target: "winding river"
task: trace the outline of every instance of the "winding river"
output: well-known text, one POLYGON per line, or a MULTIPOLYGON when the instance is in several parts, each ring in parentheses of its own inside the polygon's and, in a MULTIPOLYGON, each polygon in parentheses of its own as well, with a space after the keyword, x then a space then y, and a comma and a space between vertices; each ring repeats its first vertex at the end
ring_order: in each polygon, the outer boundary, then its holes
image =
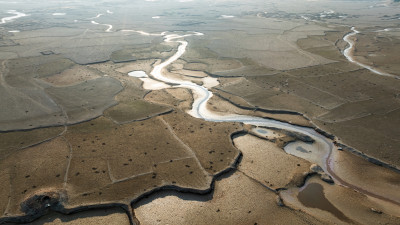
POLYGON ((189 81, 183 80, 176 78, 167 77, 163 72, 166 67, 176 61, 185 53, 188 43, 183 38, 193 36, 201 36, 204 34, 197 32, 192 32, 187 34, 181 35, 175 33, 171 34, 164 32, 160 34, 150 34, 142 31, 126 30, 127 31, 136 32, 145 35, 163 36, 165 42, 172 42, 179 43, 177 52, 167 60, 155 66, 150 74, 152 78, 177 88, 187 88, 192 90, 194 101, 191 109, 188 113, 194 117, 214 122, 239 122, 260 127, 273 128, 299 133, 308 136, 315 141, 311 144, 300 141, 293 142, 287 145, 284 150, 288 153, 305 159, 320 166, 325 172, 331 176, 336 183, 346 186, 371 196, 397 204, 400 204, 397 200, 390 199, 390 196, 384 196, 378 193, 364 189, 355 184, 351 184, 341 179, 332 169, 333 162, 332 155, 332 151, 336 148, 332 141, 314 130, 315 129, 295 125, 270 119, 263 118, 245 115, 233 114, 223 114, 210 111, 207 106, 208 102, 214 94, 207 88, 189 81))
POLYGON ((8 10, 7 13, 12 14, 16 15, 15 16, 5 17, 1 19, 0 24, 4 24, 8 22, 10 22, 21 17, 29 16, 27 14, 20 12, 19 12, 15 10, 8 10))
POLYGON ((348 43, 349 46, 345 49, 343 53, 347 60, 359 66, 369 70, 374 73, 379 75, 393 77, 397 79, 400 79, 400 77, 395 75, 384 72, 379 70, 375 68, 357 61, 354 57, 353 54, 355 46, 355 43, 351 38, 360 33, 359 31, 354 28, 356 27, 352 27, 351 29, 352 31, 343 37, 343 40, 348 43))
POLYGON ((91 21, 91 23, 97 25, 101 25, 108 26, 108 28, 104 31, 107 32, 111 32, 111 31, 113 27, 112 25, 108 24, 102 24, 98 23, 95 21, 91 21))
POLYGON ((151 72, 152 77, 160 81, 167 83, 172 84, 176 87, 188 88, 192 90, 195 96, 192 108, 188 113, 194 117, 203 119, 207 121, 218 122, 239 122, 256 126, 280 129, 303 134, 308 136, 315 140, 315 144, 309 145, 313 154, 305 154, 292 148, 298 143, 296 143, 289 145, 284 149, 289 153, 306 159, 321 166, 328 173, 328 163, 329 157, 334 146, 331 141, 315 131, 314 129, 298 126, 274 120, 244 115, 234 114, 224 114, 226 115, 217 114, 209 110, 207 106, 208 102, 213 95, 213 93, 203 86, 198 85, 192 82, 166 77, 163 73, 163 69, 181 57, 185 53, 188 42, 183 40, 175 40, 190 36, 199 36, 204 34, 193 32, 195 33, 183 35, 171 34, 165 36, 165 42, 176 42, 180 44, 177 53, 167 60, 156 66, 154 68, 151 72))

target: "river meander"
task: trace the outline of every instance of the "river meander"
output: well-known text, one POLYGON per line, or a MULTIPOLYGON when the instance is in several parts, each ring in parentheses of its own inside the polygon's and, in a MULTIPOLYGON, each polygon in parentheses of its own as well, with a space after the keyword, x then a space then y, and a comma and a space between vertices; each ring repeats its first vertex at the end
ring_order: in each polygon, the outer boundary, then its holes
POLYGON ((178 49, 176 53, 168 59, 154 67, 150 74, 151 78, 169 85, 174 88, 186 88, 192 90, 194 101, 192 107, 188 112, 191 116, 213 122, 237 122, 251 125, 263 128, 270 128, 284 130, 304 135, 310 137, 314 143, 307 143, 298 141, 288 144, 284 149, 287 153, 307 160, 312 163, 318 164, 327 174, 331 176, 335 183, 352 188, 363 193, 380 199, 385 200, 398 204, 400 203, 398 199, 394 200, 384 194, 371 190, 363 184, 355 184, 347 182, 334 173, 334 159, 332 159, 332 152, 337 148, 333 143, 333 141, 322 135, 312 128, 299 126, 271 119, 264 118, 245 115, 233 114, 223 114, 214 112, 208 109, 207 105, 213 94, 208 88, 189 81, 176 78, 167 77, 163 72, 165 68, 180 58, 185 52, 189 43, 183 38, 193 36, 201 36, 204 34, 197 32, 193 32, 181 35, 175 33, 171 34, 164 32, 160 34, 150 34, 140 31, 137 33, 145 33, 145 35, 154 35, 163 36, 165 42, 174 42, 179 43, 178 49))

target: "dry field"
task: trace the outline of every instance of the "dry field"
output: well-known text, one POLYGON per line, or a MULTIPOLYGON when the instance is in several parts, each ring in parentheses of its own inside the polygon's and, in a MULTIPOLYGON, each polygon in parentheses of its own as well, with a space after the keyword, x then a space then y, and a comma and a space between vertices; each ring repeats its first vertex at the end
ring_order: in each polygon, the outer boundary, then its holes
MULTIPOLYGON (((169 5, 161 7, 158 2, 146 1, 139 10, 117 1, 113 7, 108 1, 70 3, 71 7, 60 8, 52 2, 45 6, 15 1, 28 16, 0 24, 0 224, 275 224, 400 224, 400 174, 400 142, 399 137, 400 84, 397 79, 377 75, 348 61, 342 54, 348 45, 343 39, 352 26, 359 26, 360 33, 355 38, 355 60, 399 76, 399 29, 395 22, 397 5, 390 7, 363 2, 349 3, 342 9, 334 3, 306 2, 295 7, 296 1, 254 1, 251 5, 239 1, 171 1, 169 5), (316 130, 332 139, 334 149, 327 163, 335 178, 330 177, 320 166, 285 152, 284 148, 291 143, 299 143, 297 151, 307 151, 300 146, 312 145, 310 137, 287 131, 238 123, 204 121, 187 115, 195 99, 191 90, 147 78, 138 78, 127 75, 133 71, 142 71, 149 75, 153 68, 175 54, 179 43, 165 43, 160 33, 166 30, 179 34, 195 30, 205 34, 201 36, 184 37, 189 44, 184 55, 162 71, 167 77, 180 79, 208 87, 213 94, 206 107, 218 114, 240 114, 272 119, 316 130)), ((10 16, 13 11, 0 12, 0 19, 10 16)), ((11 9, 11 3, 0 2, 0 7, 11 9)))

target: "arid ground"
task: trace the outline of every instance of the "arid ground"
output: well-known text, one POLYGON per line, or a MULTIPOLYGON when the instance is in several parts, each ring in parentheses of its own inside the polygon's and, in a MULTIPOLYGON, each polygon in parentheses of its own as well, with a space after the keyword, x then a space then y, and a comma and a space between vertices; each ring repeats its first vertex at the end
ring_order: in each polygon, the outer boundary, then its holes
POLYGON ((293 1, 186 0, 146 1, 29 1, 17 0, 13 2, 0 1, 0 224, 309 224, 400 224, 400 14, 400 3, 389 1, 293 1), (209 99, 196 90, 210 93, 209 99))

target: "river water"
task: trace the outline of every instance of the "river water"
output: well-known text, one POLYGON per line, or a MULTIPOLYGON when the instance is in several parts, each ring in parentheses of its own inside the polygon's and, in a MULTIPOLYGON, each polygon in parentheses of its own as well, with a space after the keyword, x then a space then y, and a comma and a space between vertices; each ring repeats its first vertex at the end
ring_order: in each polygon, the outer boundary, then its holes
POLYGON ((311 137, 314 141, 314 143, 307 146, 310 154, 306 155, 295 149, 299 146, 303 144, 303 142, 296 142, 289 145, 284 149, 290 154, 295 155, 306 159, 321 166, 326 171, 324 172, 329 173, 327 161, 334 146, 330 140, 318 133, 313 129, 294 125, 279 121, 257 117, 235 114, 227 114, 215 113, 207 108, 208 102, 213 95, 213 93, 205 87, 194 83, 190 81, 180 80, 181 79, 166 77, 163 73, 164 69, 178 59, 185 53, 188 43, 187 41, 183 40, 184 37, 195 36, 199 36, 204 35, 201 33, 195 32, 183 35, 173 34, 164 35, 164 42, 176 42, 180 44, 176 53, 172 57, 154 67, 150 74, 154 79, 173 85, 174 87, 178 87, 191 89, 194 94, 194 101, 191 109, 188 113, 194 117, 203 119, 207 121, 218 122, 239 122, 256 126, 280 129, 298 133, 311 137))
POLYGON ((357 61, 354 57, 353 54, 353 52, 355 47, 355 43, 352 39, 352 37, 353 37, 360 33, 359 31, 354 28, 356 27, 352 27, 351 29, 352 31, 343 37, 343 40, 348 43, 349 46, 345 49, 343 53, 347 60, 359 66, 369 70, 374 73, 379 75, 386 76, 394 77, 395 78, 400 79, 398 76, 381 71, 375 68, 357 61))
POLYGON ((20 12, 19 12, 15 10, 8 10, 7 13, 12 14, 14 14, 14 16, 6 17, 2 18, 0 22, 0 24, 4 24, 8 22, 12 21, 21 17, 23 17, 27 16, 27 14, 20 12))
MULTIPOLYGON (((382 195, 379 193, 369 191, 357 186, 357 184, 352 184, 345 181, 333 172, 334 159, 331 158, 332 152, 336 147, 331 140, 322 135, 311 128, 299 126, 275 120, 245 115, 235 114, 226 114, 216 113, 208 109, 207 105, 213 94, 209 89, 204 86, 199 85, 193 82, 165 76, 163 72, 165 68, 180 58, 185 52, 189 43, 183 38, 193 36, 201 36, 204 34, 197 32, 192 32, 187 34, 181 35, 175 33, 171 34, 164 32, 160 34, 151 34, 141 31, 137 31, 129 30, 133 32, 143 33, 145 35, 163 36, 165 42, 174 42, 179 43, 177 52, 167 60, 155 66, 150 74, 152 78, 139 78, 142 79, 152 79, 163 82, 174 88, 187 88, 192 90, 194 101, 192 107, 188 112, 193 117, 213 122, 238 122, 253 125, 262 128, 271 128, 284 130, 301 134, 310 137, 315 142, 309 143, 298 141, 288 144, 284 149, 287 153, 304 159, 310 162, 317 164, 337 183, 354 189, 365 194, 385 200, 392 201, 389 196, 382 195)), ((131 74, 136 72, 132 70, 131 74)))

